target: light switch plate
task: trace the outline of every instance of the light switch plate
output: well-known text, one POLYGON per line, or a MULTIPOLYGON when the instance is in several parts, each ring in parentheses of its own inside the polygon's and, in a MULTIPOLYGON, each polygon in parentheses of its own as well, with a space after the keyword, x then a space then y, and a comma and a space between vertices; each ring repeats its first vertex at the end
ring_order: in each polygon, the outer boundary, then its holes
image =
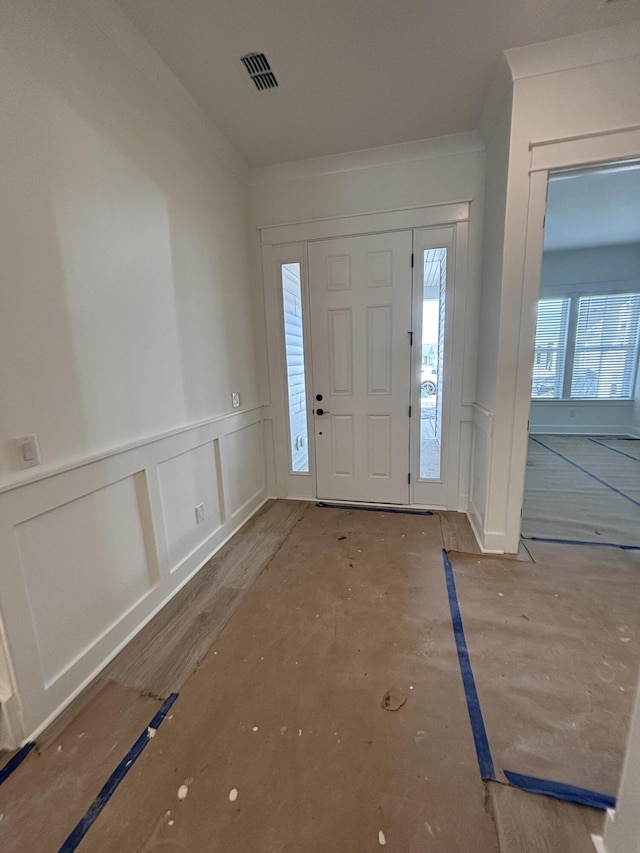
POLYGON ((36 466, 41 463, 41 458, 38 440, 36 435, 19 436, 13 440, 15 445, 18 462, 21 468, 27 468, 36 466))
POLYGON ((232 397, 232 407, 235 408, 240 407, 241 403, 241 397, 240 392, 234 391, 233 391, 231 395, 232 397))

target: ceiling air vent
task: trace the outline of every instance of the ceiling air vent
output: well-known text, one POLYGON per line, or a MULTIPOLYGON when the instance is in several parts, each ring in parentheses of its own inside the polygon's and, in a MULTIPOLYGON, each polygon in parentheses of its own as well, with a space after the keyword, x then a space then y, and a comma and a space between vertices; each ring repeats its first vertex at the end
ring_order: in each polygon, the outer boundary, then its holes
POLYGON ((242 56, 241 59, 255 85, 258 90, 265 90, 277 87, 278 83, 275 76, 265 55, 261 53, 249 53, 242 56))

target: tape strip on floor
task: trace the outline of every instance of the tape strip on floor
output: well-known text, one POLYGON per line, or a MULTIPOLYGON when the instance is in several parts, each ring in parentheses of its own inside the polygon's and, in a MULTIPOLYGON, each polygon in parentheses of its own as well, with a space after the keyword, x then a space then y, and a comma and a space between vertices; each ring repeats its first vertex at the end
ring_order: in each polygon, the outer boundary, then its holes
POLYGON ((460 668, 475 746, 482 779, 486 781, 496 781, 494 766, 489 745, 474 677, 470 662, 456 590, 452 566, 446 551, 442 550, 449 604, 460 668))
POLYGON ((532 536, 522 536, 521 538, 527 541, 545 542, 559 544, 583 546, 604 547, 617 548, 622 550, 635 551, 640 550, 640 545, 630 545, 607 542, 598 542, 555 538, 551 538, 532 536))
POLYGON ((640 463, 640 458, 634 456, 616 448, 610 446, 596 439, 589 437, 589 441, 598 445, 606 449, 619 454, 636 462, 640 463))
MULTIPOLYGON (((497 781, 484 721, 469 656, 455 584, 453 569, 447 553, 443 548, 443 560, 451 615, 462 678, 473 736, 481 775, 484 781, 497 781)), ((603 794, 552 780, 544 780, 505 770, 504 774, 510 784, 523 790, 601 809, 615 808, 615 799, 603 794)))
POLYGON ((383 507, 374 507, 358 505, 318 502, 314 505, 319 508, 331 508, 375 512, 399 514, 407 514, 411 515, 430 516, 434 514, 432 511, 424 510, 418 510, 402 509, 383 507))
POLYGON ((36 746, 35 742, 27 742, 0 770, 0 784, 1 786, 20 765, 25 760, 28 755, 36 746))
POLYGON ((173 692, 165 701, 148 726, 138 739, 113 772, 85 814, 60 848, 58 853, 71 853, 76 849, 100 814, 117 788, 146 747, 149 741, 166 716, 179 694, 173 692))
POLYGON ((567 457, 558 451, 550 447, 532 436, 530 436, 530 440, 536 443, 578 469, 592 478, 612 491, 618 494, 640 508, 640 502, 629 496, 620 490, 603 480, 580 465, 567 457))
POLYGON ((615 808, 616 798, 583 788, 550 780, 541 779, 505 770, 504 774, 511 785, 531 793, 540 794, 561 800, 603 810, 615 808))

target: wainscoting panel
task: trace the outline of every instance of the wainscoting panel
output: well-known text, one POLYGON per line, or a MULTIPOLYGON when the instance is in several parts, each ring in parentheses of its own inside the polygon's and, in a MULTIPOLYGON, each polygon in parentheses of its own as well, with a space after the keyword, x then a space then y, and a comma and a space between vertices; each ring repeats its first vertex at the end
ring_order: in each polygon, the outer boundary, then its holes
POLYGON ((158 467, 158 472, 168 555, 172 572, 177 570, 185 559, 202 543, 203 539, 216 533, 225 521, 220 496, 218 464, 216 450, 218 443, 217 439, 163 461, 158 467), (198 521, 197 506, 202 508, 202 521, 198 521))
POLYGON ((0 563, 3 568, 0 607, 10 664, 12 692, 2 710, 10 717, 0 731, 13 733, 0 746, 14 746, 42 730, 262 504, 267 497, 261 407, 257 407, 149 439, 57 470, 36 471, 30 480, 0 489, 0 563), (205 514, 200 522, 195 511, 201 503, 205 514))
POLYGON ((226 434, 223 462, 228 493, 228 504, 230 517, 234 518, 266 488, 264 449, 261 423, 246 425, 226 434))
POLYGON ((22 572, 26 586, 45 687, 49 686, 128 610, 135 606, 160 581, 152 543, 146 543, 141 515, 149 512, 143 472, 138 473, 22 522, 15 529, 22 572))

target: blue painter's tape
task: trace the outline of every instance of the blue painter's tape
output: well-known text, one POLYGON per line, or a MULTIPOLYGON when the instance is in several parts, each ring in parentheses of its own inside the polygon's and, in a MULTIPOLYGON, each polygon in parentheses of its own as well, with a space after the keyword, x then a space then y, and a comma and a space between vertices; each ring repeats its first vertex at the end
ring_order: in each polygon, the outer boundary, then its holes
POLYGON ((430 516, 434 514, 432 511, 424 510, 409 510, 384 507, 375 507, 355 505, 319 502, 314 506, 321 508, 331 508, 375 512, 399 514, 404 514, 426 516, 430 516))
POLYGON ((640 458, 634 456, 618 449, 610 446, 598 440, 593 438, 589 438, 590 441, 602 447, 632 460, 636 462, 640 463, 640 458))
POLYGON ((567 457, 530 435, 530 440, 536 443, 578 469, 592 478, 612 491, 618 494, 640 508, 640 502, 627 495, 620 490, 608 483, 578 464, 574 462, 567 457))
POLYGON ((149 729, 157 729, 178 697, 178 693, 172 693, 165 701, 159 710, 150 722, 148 728, 141 734, 132 747, 113 772, 83 817, 60 848, 58 853, 71 853, 76 849, 100 814, 115 791, 149 742, 149 729))
POLYGON ((447 552, 443 550, 443 558, 449 604, 462 679, 466 698, 467 706, 482 780, 495 781, 495 772, 474 677, 470 661, 455 584, 453 570, 447 552))
POLYGON ((529 541, 548 542, 550 543, 583 546, 604 547, 616 548, 623 550, 635 551, 640 549, 640 545, 628 545, 616 543, 604 542, 597 542, 555 538, 549 538, 533 536, 524 536, 523 534, 522 539, 529 541))
POLYGON ((33 742, 27 742, 0 770, 0 784, 1 786, 26 758, 31 751, 35 748, 36 744, 33 742))
POLYGON ((518 788, 531 793, 540 794, 557 799, 604 810, 615 808, 616 802, 615 798, 604 794, 564 783, 532 777, 505 770, 504 774, 511 785, 518 788))

